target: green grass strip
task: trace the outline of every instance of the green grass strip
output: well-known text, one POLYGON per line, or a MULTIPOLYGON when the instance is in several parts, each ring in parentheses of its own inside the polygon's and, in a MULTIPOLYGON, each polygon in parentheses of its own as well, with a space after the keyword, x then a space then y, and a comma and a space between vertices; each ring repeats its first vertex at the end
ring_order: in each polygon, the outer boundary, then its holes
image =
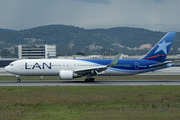
POLYGON ((58 119, 67 120, 71 119, 76 120, 95 120, 103 119, 107 120, 111 119, 115 120, 124 119, 134 119, 132 120, 141 119, 145 119, 149 120, 154 119, 163 119, 167 120, 172 119, 179 119, 180 117, 179 110, 180 112, 180 86, 167 86, 159 85, 157 86, 55 86, 19 87, 0 87, 0 119, 6 120, 7 119, 25 119, 29 120, 33 119, 44 120, 60 120, 58 119))

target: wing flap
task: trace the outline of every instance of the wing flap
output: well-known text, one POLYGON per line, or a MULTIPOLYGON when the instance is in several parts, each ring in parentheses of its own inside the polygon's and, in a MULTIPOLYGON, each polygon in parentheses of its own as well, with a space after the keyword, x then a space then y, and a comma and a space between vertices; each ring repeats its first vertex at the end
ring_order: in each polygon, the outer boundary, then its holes
POLYGON ((84 75, 92 71, 96 71, 99 72, 103 71, 107 69, 107 66, 99 66, 97 67, 88 68, 78 69, 74 70, 74 73, 82 75, 84 75))

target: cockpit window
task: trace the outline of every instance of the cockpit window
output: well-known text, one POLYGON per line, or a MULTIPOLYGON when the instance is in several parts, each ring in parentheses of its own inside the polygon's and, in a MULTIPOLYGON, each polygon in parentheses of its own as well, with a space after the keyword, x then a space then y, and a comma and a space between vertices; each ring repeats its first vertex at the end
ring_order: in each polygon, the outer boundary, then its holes
POLYGON ((10 64, 10 66, 13 66, 15 64, 10 64))

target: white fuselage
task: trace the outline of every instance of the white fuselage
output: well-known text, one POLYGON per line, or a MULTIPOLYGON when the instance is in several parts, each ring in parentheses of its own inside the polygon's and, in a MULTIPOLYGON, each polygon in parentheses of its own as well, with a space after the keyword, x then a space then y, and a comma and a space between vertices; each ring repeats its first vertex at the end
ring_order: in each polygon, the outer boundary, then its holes
MULTIPOLYGON (((107 66, 111 61, 110 61, 106 64, 100 64, 93 62, 86 61, 73 59, 23 59, 25 60, 20 60, 12 62, 12 63, 5 68, 6 70, 7 71, 11 73, 16 75, 33 76, 58 76, 60 71, 64 70, 73 71, 73 72, 78 70, 82 71, 86 71, 88 69, 86 68, 96 70, 96 68, 103 67, 107 66)), ((98 75, 116 76, 121 75, 129 75, 141 73, 145 72, 152 71, 159 69, 162 69, 168 67, 167 65, 155 68, 148 68, 148 65, 139 65, 137 69, 136 67, 138 66, 132 66, 137 63, 138 60, 135 60, 135 62, 131 61, 132 62, 130 65, 130 62, 124 63, 123 65, 123 62, 128 60, 122 60, 122 62, 118 62, 121 63, 122 63, 122 64, 117 64, 117 66, 122 65, 120 66, 124 68, 117 68, 109 67, 109 68, 102 71, 97 74, 98 75), (127 68, 131 67, 134 69, 129 69, 127 68), (127 63, 129 63, 129 67, 128 65, 127 63), (146 66, 147 68, 143 68, 146 66)), ((138 63, 141 64, 143 63, 138 63)))
MULTIPOLYGON (((94 63, 85 61, 70 59, 26 59, 24 60, 19 60, 11 63, 10 65, 5 68, 6 70, 7 71, 13 74, 19 75, 32 76, 58 76, 60 71, 63 70, 69 70, 73 71, 77 69, 92 68, 100 67, 100 65, 99 64, 94 63)), ((106 74, 108 73, 107 69, 106 71, 101 72, 101 74, 106 74)), ((111 70, 108 72, 111 73, 111 70)), ((104 66, 105 65, 101 65, 102 66, 104 66)), ((118 73, 119 75, 119 72, 118 73)))

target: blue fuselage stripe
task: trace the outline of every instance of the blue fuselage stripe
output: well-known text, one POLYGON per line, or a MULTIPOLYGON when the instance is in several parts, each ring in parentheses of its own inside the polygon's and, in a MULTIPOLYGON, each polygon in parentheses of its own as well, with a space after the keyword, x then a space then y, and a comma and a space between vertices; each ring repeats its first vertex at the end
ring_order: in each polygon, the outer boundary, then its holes
MULTIPOLYGON (((148 66, 154 64, 156 64, 160 62, 150 60, 140 59, 120 59, 116 65, 116 66, 111 67, 108 69, 112 69, 117 71, 121 70, 119 71, 124 70, 143 70, 151 68, 148 66)), ((105 65, 111 64, 110 63, 114 60, 112 59, 78 59, 84 61, 92 62, 92 64, 105 65)))

